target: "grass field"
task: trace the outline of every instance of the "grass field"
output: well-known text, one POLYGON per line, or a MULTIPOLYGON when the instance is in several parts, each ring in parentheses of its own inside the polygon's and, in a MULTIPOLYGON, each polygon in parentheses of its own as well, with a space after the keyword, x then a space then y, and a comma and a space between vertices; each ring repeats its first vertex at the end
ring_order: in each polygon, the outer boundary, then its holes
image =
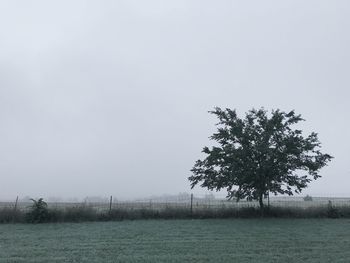
POLYGON ((37 225, 23 224, 0 224, 0 262, 349 262, 350 256, 350 219, 228 219, 222 220, 214 219, 212 220, 146 220, 111 222, 86 223, 42 224, 37 225))

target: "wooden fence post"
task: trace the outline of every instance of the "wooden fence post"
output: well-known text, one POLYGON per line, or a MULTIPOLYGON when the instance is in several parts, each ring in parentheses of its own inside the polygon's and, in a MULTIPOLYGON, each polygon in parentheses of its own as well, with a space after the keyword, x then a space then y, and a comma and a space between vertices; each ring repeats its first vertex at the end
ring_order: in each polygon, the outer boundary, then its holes
POLYGON ((190 212, 192 218, 193 212, 193 193, 191 193, 190 209, 190 212))
POLYGON ((16 211, 17 210, 18 200, 18 195, 16 198, 14 209, 16 211))
POLYGON ((111 213, 112 207, 112 199, 113 201, 112 196, 111 194, 110 198, 109 209, 109 213, 111 213))

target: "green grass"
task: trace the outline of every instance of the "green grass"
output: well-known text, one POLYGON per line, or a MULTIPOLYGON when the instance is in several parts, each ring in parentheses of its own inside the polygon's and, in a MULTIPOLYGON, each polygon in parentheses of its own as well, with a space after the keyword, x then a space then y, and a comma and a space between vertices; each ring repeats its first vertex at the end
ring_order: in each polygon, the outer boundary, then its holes
POLYGON ((0 224, 0 262, 313 262, 349 262, 350 256, 350 219, 208 219, 206 220, 145 220, 110 222, 87 223, 41 224, 36 225, 24 224, 0 224))

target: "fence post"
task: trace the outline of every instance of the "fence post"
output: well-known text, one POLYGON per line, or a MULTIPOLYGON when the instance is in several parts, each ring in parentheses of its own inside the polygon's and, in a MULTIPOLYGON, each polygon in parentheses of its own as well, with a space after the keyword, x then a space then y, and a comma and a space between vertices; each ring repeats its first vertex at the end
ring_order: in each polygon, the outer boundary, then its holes
POLYGON ((109 213, 111 213, 112 207, 112 202, 113 198, 112 200, 112 195, 110 196, 109 209, 109 213))
POLYGON ((193 193, 191 193, 190 209, 190 212, 192 218, 193 212, 193 193))
POLYGON ((14 209, 16 211, 17 210, 18 200, 18 195, 16 198, 14 209))

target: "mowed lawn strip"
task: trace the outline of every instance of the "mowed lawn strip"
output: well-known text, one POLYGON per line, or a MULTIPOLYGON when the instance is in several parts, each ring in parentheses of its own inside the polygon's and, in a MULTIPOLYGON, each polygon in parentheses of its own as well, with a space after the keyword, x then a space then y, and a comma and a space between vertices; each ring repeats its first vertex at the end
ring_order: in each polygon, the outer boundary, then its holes
POLYGON ((113 222, 49 224, 30 225, 26 224, 6 224, 0 225, 0 262, 349 262, 350 256, 350 219, 227 219, 223 220, 213 219, 211 220, 144 220, 113 222))

